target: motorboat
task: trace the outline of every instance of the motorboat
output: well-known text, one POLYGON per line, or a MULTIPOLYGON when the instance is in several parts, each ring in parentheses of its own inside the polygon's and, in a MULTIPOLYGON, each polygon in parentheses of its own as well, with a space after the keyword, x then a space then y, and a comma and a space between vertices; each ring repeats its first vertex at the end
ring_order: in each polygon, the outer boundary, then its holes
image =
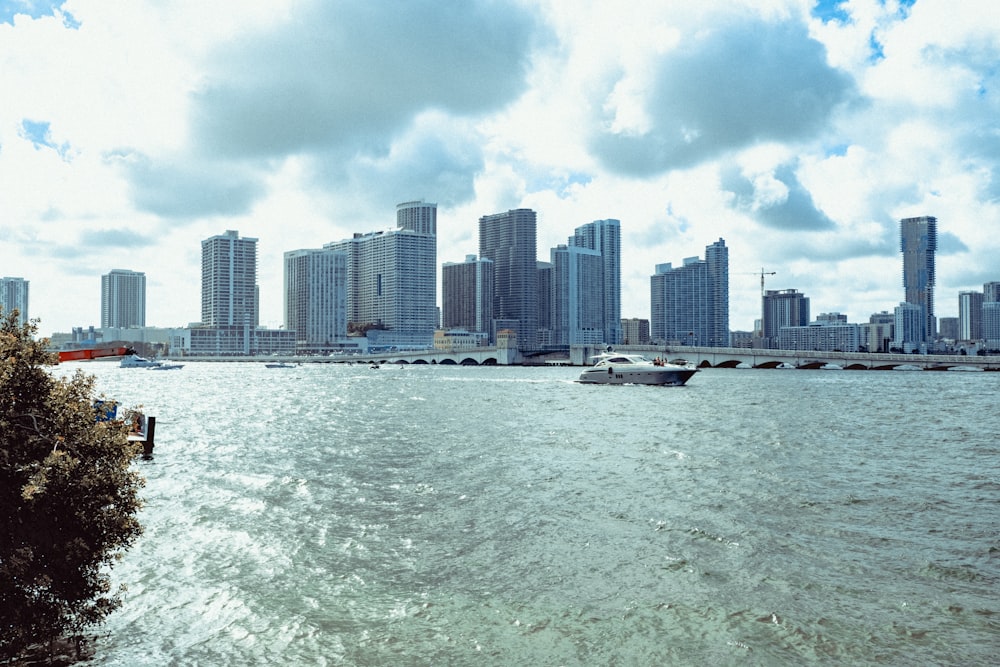
POLYGON ((683 385, 698 371, 697 367, 656 360, 650 360, 642 355, 605 352, 592 357, 595 361, 594 365, 586 369, 580 374, 579 382, 584 383, 611 384, 637 384, 679 386, 683 385))
POLYGON ((173 370, 182 368, 183 364, 176 364, 166 363, 162 361, 145 358, 133 353, 122 357, 120 364, 120 368, 144 368, 154 370, 173 370))
POLYGON ((294 368, 298 365, 284 362, 275 362, 271 363, 265 363, 266 368, 277 369, 281 369, 294 368))

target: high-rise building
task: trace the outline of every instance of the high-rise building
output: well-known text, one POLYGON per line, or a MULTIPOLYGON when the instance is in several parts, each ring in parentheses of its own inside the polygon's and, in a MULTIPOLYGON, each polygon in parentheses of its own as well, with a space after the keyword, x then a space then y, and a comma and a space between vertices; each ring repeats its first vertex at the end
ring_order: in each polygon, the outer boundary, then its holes
POLYGON ((600 289, 603 311, 603 342, 610 344, 618 344, 622 342, 621 319, 621 240, 620 221, 616 219, 605 219, 591 222, 576 229, 573 237, 569 238, 569 245, 591 249, 601 253, 602 275, 600 289))
POLYGON ((397 205, 397 228, 410 230, 422 234, 436 235, 437 205, 433 203, 427 203, 422 200, 401 203, 397 205))
MULTIPOLYGON (((604 317, 604 300, 599 298, 603 291, 603 258, 600 251, 586 247, 560 245, 550 250, 550 261, 552 265, 550 318, 551 334, 550 342, 554 345, 600 344, 605 342, 607 323, 604 317)), ((612 330, 617 331, 621 322, 612 330)))
POLYGON ((304 353, 328 353, 347 336, 347 268, 347 258, 345 253, 329 249, 305 249, 284 252, 284 294, 285 328, 296 332, 296 351, 304 353))
POLYGON ((144 273, 121 269, 114 269, 101 277, 101 328, 141 328, 146 326, 146 278, 144 273))
POLYGON ((481 217, 479 221, 479 257, 491 260, 494 266, 495 284, 493 319, 509 323, 517 338, 518 347, 523 350, 532 351, 538 348, 537 338, 538 316, 536 213, 529 209, 517 209, 481 217))
POLYGON ((785 290, 767 290, 763 296, 762 313, 762 336, 764 348, 774 349, 780 347, 780 333, 782 327, 797 327, 806 326, 810 320, 809 309, 809 299, 794 289, 785 290))
POLYGON ((728 285, 728 251, 722 238, 706 248, 706 260, 700 260, 696 257, 685 258, 681 267, 674 269, 670 263, 656 265, 656 272, 651 278, 651 302, 650 335, 654 341, 686 345, 724 347, 729 346, 728 285))
POLYGON ((627 345, 645 345, 650 343, 650 327, 649 320, 637 318, 629 318, 621 320, 623 339, 623 343, 627 345))
POLYGON ((1000 301, 1000 281, 993 281, 984 283, 983 290, 983 302, 986 303, 996 302, 1000 301))
POLYGON ((368 330, 369 344, 432 348, 438 320, 436 301, 436 236, 403 228, 390 231, 355 234, 353 238, 324 245, 325 249, 337 250, 346 253, 347 305, 348 323, 368 330))
POLYGON ((1000 301, 991 301, 983 303, 982 312, 982 335, 986 349, 993 354, 1000 353, 1000 301))
POLYGON ((28 308, 29 302, 29 281, 19 277, 2 277, 0 281, 0 306, 5 314, 17 309, 19 313, 18 322, 22 325, 29 320, 28 308))
POLYGON ((907 302, 901 302, 894 310, 895 319, 893 331, 894 335, 893 348, 906 354, 925 351, 927 347, 927 342, 919 339, 925 333, 926 321, 923 306, 907 302))
POLYGON ((984 294, 976 291, 960 291, 959 296, 959 307, 958 340, 969 341, 976 341, 982 339, 981 323, 984 294))
POLYGON ((489 333, 493 309, 494 277, 492 260, 486 259, 477 259, 475 255, 467 255, 465 261, 460 263, 446 262, 442 267, 442 325, 444 329, 459 329, 479 333, 489 333))
POLYGON ((900 246, 903 257, 903 283, 905 295, 905 302, 917 305, 923 308, 924 327, 917 332, 920 336, 919 340, 905 342, 918 344, 933 341, 936 331, 934 300, 935 270, 935 254, 937 247, 937 218, 930 216, 905 218, 900 221, 900 246))
POLYGON ((237 231, 229 230, 222 234, 202 241, 202 324, 211 327, 248 325, 252 328, 259 326, 257 275, 257 238, 240 238, 237 231))

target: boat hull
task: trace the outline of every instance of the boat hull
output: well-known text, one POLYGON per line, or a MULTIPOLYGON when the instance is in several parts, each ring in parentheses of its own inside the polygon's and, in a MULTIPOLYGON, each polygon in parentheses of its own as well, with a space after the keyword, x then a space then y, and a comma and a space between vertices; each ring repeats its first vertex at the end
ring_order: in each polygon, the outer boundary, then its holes
POLYGON ((678 368, 618 369, 611 367, 601 367, 584 370, 580 375, 579 382, 597 384, 635 384, 669 386, 682 386, 696 373, 697 369, 678 368))

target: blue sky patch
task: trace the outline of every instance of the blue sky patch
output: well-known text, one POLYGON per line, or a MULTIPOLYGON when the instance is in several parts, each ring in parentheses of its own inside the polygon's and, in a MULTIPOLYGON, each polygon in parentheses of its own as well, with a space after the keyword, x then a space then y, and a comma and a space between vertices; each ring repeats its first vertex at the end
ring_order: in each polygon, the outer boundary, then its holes
MULTIPOLYGON (((0 0, 0 23, 7 23, 13 25, 15 15, 26 15, 33 19, 55 15, 55 11, 60 8, 64 0, 0 0)), ((72 15, 65 11, 61 10, 66 27, 74 29, 79 28, 80 24, 72 15)))
POLYGON ((815 5, 812 11, 812 15, 820 19, 825 23, 835 20, 844 23, 850 22, 850 16, 845 8, 847 3, 843 0, 819 0, 815 5))

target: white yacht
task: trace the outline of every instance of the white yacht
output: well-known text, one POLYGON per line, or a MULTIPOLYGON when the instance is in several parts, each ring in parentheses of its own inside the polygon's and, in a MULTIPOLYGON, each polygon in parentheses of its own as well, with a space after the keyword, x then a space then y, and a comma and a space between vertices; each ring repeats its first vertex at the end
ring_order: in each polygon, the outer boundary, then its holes
POLYGON ((580 374, 579 382, 584 383, 613 384, 638 384, 680 386, 685 384, 698 370, 693 366, 676 364, 665 361, 652 361, 641 355, 635 354, 623 354, 610 351, 593 356, 595 363, 580 374))

